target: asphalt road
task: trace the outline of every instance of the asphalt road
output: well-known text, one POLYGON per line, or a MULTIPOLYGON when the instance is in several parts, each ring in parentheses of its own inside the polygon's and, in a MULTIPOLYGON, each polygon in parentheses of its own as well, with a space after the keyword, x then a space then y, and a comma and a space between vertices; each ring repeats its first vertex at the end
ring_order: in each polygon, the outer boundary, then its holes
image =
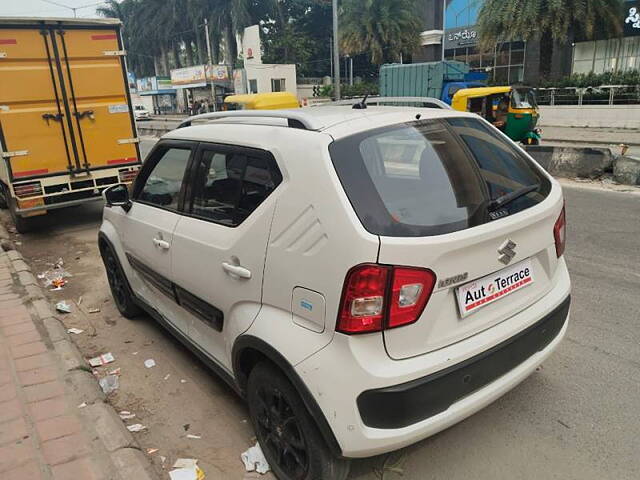
MULTIPOLYGON (((640 479, 638 447, 640 392, 640 194, 606 191, 573 183, 565 188, 568 228, 567 260, 574 285, 571 321, 566 339, 555 354, 531 377, 495 403, 465 421, 429 439, 392 454, 353 462, 351 479, 385 479, 487 479, 640 479)), ((97 203, 49 214, 36 233, 13 237, 37 274, 61 257, 72 276, 64 290, 49 293, 52 302, 64 299, 72 303, 73 313, 61 317, 67 326, 85 330, 74 338, 85 357, 112 351, 117 361, 100 369, 100 375, 114 368, 121 367, 120 389, 109 398, 116 408, 137 414, 129 423, 142 423, 148 430, 135 434, 143 449, 158 448, 151 456, 160 473, 178 457, 198 458, 209 479, 246 478, 239 455, 255 442, 245 407, 235 394, 195 357, 148 317, 130 321, 119 316, 111 299, 96 246, 96 237, 101 218, 101 206, 97 203), (158 365, 147 370, 142 363, 152 357, 158 365), (200 439, 187 438, 188 434, 201 435, 200 439), (92 308, 100 308, 100 313, 88 313, 92 308)))

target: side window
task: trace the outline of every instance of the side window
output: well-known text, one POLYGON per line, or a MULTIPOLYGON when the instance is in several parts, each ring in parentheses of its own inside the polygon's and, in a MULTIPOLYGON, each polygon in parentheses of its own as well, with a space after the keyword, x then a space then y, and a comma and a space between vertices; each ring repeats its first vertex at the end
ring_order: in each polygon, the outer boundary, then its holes
POLYGON ((243 153, 235 152, 223 152, 212 150, 204 150, 201 155, 197 171, 191 212, 194 216, 232 227, 239 225, 263 202, 283 179, 273 160, 260 156, 248 156, 243 153))
POLYGON ((142 202, 171 210, 177 210, 181 190, 184 176, 191 153, 191 150, 187 148, 169 148, 162 155, 139 190, 136 199, 142 202))

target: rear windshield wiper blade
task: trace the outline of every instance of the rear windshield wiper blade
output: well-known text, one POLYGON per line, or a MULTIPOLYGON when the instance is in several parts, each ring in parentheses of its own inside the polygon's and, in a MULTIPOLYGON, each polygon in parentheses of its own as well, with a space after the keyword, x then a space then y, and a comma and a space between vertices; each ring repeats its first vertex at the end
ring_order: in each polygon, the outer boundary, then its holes
POLYGON ((488 211, 494 211, 519 198, 529 193, 537 190, 540 188, 540 184, 538 183, 536 184, 529 185, 513 191, 499 197, 490 201, 487 207, 488 211))

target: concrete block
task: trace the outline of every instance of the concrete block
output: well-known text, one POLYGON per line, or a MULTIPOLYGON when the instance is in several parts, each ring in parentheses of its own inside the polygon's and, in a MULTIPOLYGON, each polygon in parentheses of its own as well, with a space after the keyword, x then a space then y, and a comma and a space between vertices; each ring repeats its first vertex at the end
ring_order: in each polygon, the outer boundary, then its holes
POLYGON ((125 448, 116 451, 111 454, 112 462, 123 479, 150 480, 157 480, 158 476, 153 472, 146 457, 139 450, 131 448, 125 448))
POLYGON ((640 185, 640 158, 629 156, 620 156, 615 161, 613 170, 614 176, 614 180, 621 184, 630 185, 640 185))
POLYGON ((29 272, 31 271, 30 267, 22 260, 17 260, 13 262, 13 267, 16 272, 20 272, 24 271, 29 272))
POLYGON ((65 382, 72 391, 76 402, 79 404, 85 401, 88 405, 103 402, 107 399, 106 398, 94 376, 86 371, 82 370, 75 370, 68 373, 65 378, 65 382))
MULTIPOLYGON (((18 278, 21 284, 26 287, 26 286, 31 285, 37 285, 37 281, 35 277, 30 272, 26 271, 22 271, 18 272, 18 278)), ((16 250, 11 250, 13 251, 6 252, 9 253, 13 252, 16 250)))
POLYGON ((12 261, 21 260, 23 260, 23 258, 21 254, 17 251, 15 250, 14 250, 7 252, 7 254, 8 258, 12 261))
POLYGON ((79 410, 80 414, 91 426, 96 432, 105 446, 108 452, 113 452, 122 448, 129 447, 134 444, 134 440, 131 434, 126 428, 122 421, 111 406, 105 403, 96 403, 79 410))
POLYGON ((611 171, 613 162, 613 156, 609 148, 574 147, 567 147, 547 146, 543 145, 541 146, 526 146, 527 152, 551 174, 555 176, 574 178, 574 177, 595 179, 600 177, 606 172, 611 171))
POLYGON ((48 302, 44 299, 40 299, 33 302, 33 306, 37 314, 40 319, 48 318, 53 316, 53 312, 48 302))
POLYGON ((69 339, 54 342, 54 348, 60 359, 60 362, 65 371, 70 371, 84 368, 88 368, 87 364, 77 348, 69 339))
POLYGON ((58 342, 62 340, 68 339, 68 335, 64 326, 59 320, 53 317, 43 319, 43 323, 45 328, 50 338, 51 342, 58 342))

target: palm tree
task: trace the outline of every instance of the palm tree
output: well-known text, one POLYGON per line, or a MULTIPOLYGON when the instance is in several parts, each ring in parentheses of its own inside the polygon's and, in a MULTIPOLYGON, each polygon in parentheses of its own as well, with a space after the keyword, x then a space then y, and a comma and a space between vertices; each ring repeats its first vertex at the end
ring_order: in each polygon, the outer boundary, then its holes
POLYGON ((412 54, 419 45, 419 36, 424 27, 419 14, 419 0, 345 0, 342 4, 340 15, 340 43, 343 51, 351 55, 367 53, 374 64, 380 64, 398 61, 401 54, 412 54))
POLYGON ((478 28, 481 49, 492 50, 498 42, 538 39, 541 44, 541 70, 544 76, 550 74, 553 51, 564 45, 573 43, 574 38, 592 39, 597 32, 606 32, 618 35, 622 32, 621 16, 623 1, 618 0, 485 0, 480 10, 478 18, 478 28))

